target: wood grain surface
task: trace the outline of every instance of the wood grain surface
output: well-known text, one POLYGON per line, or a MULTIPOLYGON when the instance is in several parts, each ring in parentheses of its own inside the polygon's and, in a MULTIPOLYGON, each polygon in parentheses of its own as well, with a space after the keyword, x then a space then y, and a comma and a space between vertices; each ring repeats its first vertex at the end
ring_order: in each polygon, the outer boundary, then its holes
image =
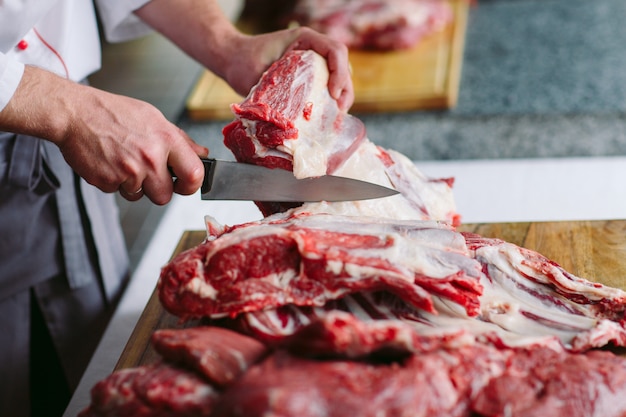
MULTIPOLYGON (((449 0, 454 13, 453 22, 443 30, 425 37, 411 49, 385 52, 354 50, 350 51, 350 63, 352 68, 355 93, 355 100, 350 113, 362 113, 432 109, 447 109, 456 105, 460 81, 469 5, 469 0, 449 0)), ((227 83, 210 72, 204 71, 188 97, 186 106, 189 117, 194 120, 233 119, 233 115, 229 104, 241 102, 243 97, 234 92, 227 83)))
MULTIPOLYGON (((581 221, 471 224, 460 226, 459 231, 473 232, 485 237, 495 237, 538 252, 559 264, 569 272, 584 278, 611 286, 626 289, 626 220, 610 220, 608 221, 581 221)), ((179 323, 178 318, 164 311, 154 291, 117 364, 116 369, 138 366, 155 362, 159 358, 150 345, 150 337, 154 330, 162 328, 173 328, 197 325, 198 322, 179 323)), ((188 231, 183 234, 173 256, 202 242, 206 235, 205 231, 188 231)))

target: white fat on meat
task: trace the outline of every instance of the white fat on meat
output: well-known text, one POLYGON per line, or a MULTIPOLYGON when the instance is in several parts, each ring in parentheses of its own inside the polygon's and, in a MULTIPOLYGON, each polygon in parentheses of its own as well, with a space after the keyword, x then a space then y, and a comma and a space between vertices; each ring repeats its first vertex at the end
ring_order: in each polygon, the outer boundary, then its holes
POLYGON ((204 298, 215 299, 218 293, 218 291, 209 283, 200 277, 198 275, 192 279, 185 285, 180 290, 190 292, 197 294, 199 297, 204 298))
POLYGON ((294 82, 295 86, 305 83, 309 83, 311 95, 306 98, 306 102, 311 104, 310 115, 308 119, 302 115, 293 121, 298 131, 298 138, 285 141, 276 148, 291 156, 293 161, 293 173, 296 178, 302 178, 319 176, 327 174, 328 158, 329 154, 338 142, 338 138, 333 134, 334 130, 332 124, 338 115, 337 109, 326 105, 332 99, 329 94, 327 86, 328 82, 328 74, 326 61, 320 56, 315 54, 309 61, 312 68, 299 68, 296 72, 297 76, 294 82))
MULTIPOLYGON (((326 60, 318 54, 309 51, 303 59, 310 63, 311 67, 304 66, 297 71, 304 73, 299 77, 308 77, 300 82, 309 80, 311 93, 306 99, 306 106, 311 111, 306 117, 302 114, 292 122, 298 131, 298 138, 285 141, 277 148, 291 156, 293 163, 293 173, 296 178, 314 177, 329 174, 335 174, 334 169, 344 157, 342 155, 364 139, 365 130, 363 124, 359 119, 340 110, 335 100, 331 97, 327 87, 329 74, 326 60)), ((297 86, 298 82, 293 83, 297 86)))
MULTIPOLYGON (((263 236, 288 236, 295 239, 299 245, 301 255, 313 259, 319 257, 320 248, 308 242, 307 230, 317 230, 355 236, 375 236, 382 241, 388 239, 394 243, 382 248, 350 248, 350 259, 381 259, 397 266, 399 271, 404 271, 397 276, 402 279, 409 279, 415 272, 436 278, 442 278, 458 273, 460 269, 471 276, 477 277, 477 264, 467 256, 468 252, 462 236, 446 224, 430 221, 398 221, 375 217, 334 215, 309 211, 306 205, 288 212, 268 217, 263 220, 238 226, 232 233, 224 234, 212 244, 206 256, 208 260, 220 251, 229 246, 263 236), (294 225, 302 231, 295 233, 289 231, 288 225, 294 225)), ((347 263, 338 258, 328 263, 328 269, 350 268, 351 276, 357 278, 375 275, 376 269, 368 266, 347 263)), ((274 278, 276 282, 289 280, 274 278)), ((207 224, 214 223, 207 219, 207 224)))
POLYGON ((412 161, 398 152, 385 150, 367 140, 332 174, 338 176, 361 180, 398 190, 400 194, 379 199, 326 203, 305 203, 306 210, 313 212, 321 212, 351 216, 359 216, 376 217, 403 220, 440 220, 455 225, 458 221, 452 187, 444 180, 434 180, 421 173, 412 161))

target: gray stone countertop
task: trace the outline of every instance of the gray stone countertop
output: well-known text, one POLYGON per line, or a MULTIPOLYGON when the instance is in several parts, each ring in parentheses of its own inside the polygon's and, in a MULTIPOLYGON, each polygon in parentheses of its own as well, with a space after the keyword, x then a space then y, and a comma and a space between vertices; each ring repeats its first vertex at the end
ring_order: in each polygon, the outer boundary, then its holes
MULTIPOLYGON (((449 111, 425 111, 355 115, 364 121, 370 139, 379 145, 397 150, 414 160, 437 160, 603 156, 626 155, 626 0, 480 0, 470 10, 466 37, 458 104, 449 111)), ((221 129, 226 122, 193 122, 183 117, 180 123, 196 140, 209 146, 216 157, 231 157, 221 142, 221 129)))

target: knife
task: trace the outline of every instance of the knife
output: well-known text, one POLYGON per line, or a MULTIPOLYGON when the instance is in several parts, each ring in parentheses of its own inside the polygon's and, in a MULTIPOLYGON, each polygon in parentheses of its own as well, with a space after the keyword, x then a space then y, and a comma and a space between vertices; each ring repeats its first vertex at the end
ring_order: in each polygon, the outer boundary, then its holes
POLYGON ((399 194, 396 190, 368 182, 343 177, 327 175, 316 177, 300 179, 295 178, 291 171, 280 169, 274 169, 250 164, 206 158, 202 158, 205 170, 205 176, 201 189, 201 199, 206 200, 247 200, 263 202, 281 202, 350 201, 379 198, 399 194))

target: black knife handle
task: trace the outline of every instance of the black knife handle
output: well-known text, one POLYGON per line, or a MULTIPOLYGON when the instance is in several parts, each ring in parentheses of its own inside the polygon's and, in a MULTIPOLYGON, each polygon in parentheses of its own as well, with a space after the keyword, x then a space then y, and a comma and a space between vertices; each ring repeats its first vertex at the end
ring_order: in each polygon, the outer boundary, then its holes
POLYGON ((211 190, 216 163, 216 159, 206 158, 201 158, 204 166, 205 172, 204 179, 201 188, 201 194, 207 193, 211 190))
MULTIPOLYGON (((205 173, 202 185, 201 186, 201 193, 206 193, 210 191, 212 186, 214 173, 216 164, 216 160, 209 158, 200 158, 204 166, 205 173)), ((169 173, 174 181, 177 178, 171 167, 168 166, 169 173)))

